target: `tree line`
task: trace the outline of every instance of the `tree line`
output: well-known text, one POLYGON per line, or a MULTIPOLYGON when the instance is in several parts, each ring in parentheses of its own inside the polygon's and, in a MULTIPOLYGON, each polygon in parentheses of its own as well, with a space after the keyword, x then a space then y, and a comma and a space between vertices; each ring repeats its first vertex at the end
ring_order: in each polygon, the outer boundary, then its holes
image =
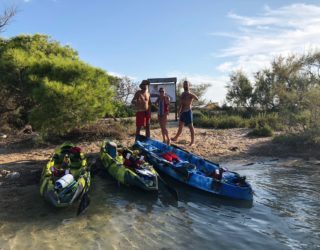
POLYGON ((230 76, 230 81, 227 87, 227 92, 226 99, 230 105, 238 109, 244 109, 253 112, 275 112, 279 114, 279 118, 284 125, 290 130, 303 131, 311 131, 319 133, 320 127, 320 52, 315 51, 302 55, 291 55, 286 57, 280 56, 273 60, 270 67, 257 71, 251 80, 244 71, 235 71, 230 76))

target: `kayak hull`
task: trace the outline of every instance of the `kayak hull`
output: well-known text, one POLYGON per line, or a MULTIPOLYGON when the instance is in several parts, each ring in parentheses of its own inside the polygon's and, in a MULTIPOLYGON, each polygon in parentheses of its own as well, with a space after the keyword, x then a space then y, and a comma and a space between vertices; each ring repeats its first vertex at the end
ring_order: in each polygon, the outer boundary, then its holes
POLYGON ((104 169, 106 169, 109 174, 116 180, 120 183, 126 186, 133 186, 137 187, 146 191, 158 191, 158 179, 157 174, 153 167, 148 164, 141 169, 142 173, 147 170, 150 176, 139 175, 135 169, 127 168, 123 163, 123 157, 119 157, 113 158, 107 151, 106 146, 109 141, 104 141, 101 147, 100 154, 100 159, 102 163, 104 169))
POLYGON ((182 149, 173 146, 169 146, 158 141, 143 137, 139 137, 135 144, 135 147, 141 150, 146 156, 148 160, 158 171, 192 187, 217 195, 234 199, 245 200, 253 200, 253 193, 251 185, 242 179, 240 177, 236 172, 224 171, 221 180, 212 177, 212 173, 218 169, 219 169, 219 165, 206 160, 182 149), (161 157, 162 152, 170 152, 175 154, 184 161, 184 164, 176 164, 161 157))
POLYGON ((61 149, 67 146, 74 147, 74 145, 65 143, 55 150, 55 154, 44 167, 41 175, 40 186, 40 195, 44 197, 45 200, 55 207, 66 207, 71 205, 79 200, 84 191, 89 189, 91 181, 91 177, 90 172, 87 167, 87 163, 83 154, 79 159, 79 162, 73 162, 68 171, 74 178, 74 179, 70 184, 63 188, 58 189, 54 186, 56 186, 56 182, 61 176, 58 177, 54 175, 53 169, 56 168, 62 169, 59 163, 57 163, 57 158, 62 156, 61 149))

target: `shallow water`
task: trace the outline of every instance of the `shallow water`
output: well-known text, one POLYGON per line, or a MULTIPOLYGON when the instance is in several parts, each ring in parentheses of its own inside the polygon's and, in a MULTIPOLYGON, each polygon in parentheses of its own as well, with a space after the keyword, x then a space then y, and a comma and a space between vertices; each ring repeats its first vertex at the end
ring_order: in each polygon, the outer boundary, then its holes
POLYGON ((175 186, 179 194, 179 202, 175 201, 165 189, 161 188, 159 195, 155 194, 148 194, 132 188, 120 187, 111 178, 104 176, 96 176, 90 193, 91 203, 85 214, 79 217, 75 217, 76 207, 64 209, 55 209, 46 204, 38 194, 38 186, 33 185, 9 189, 1 188, 0 195, 1 199, 0 214, 0 249, 64 249, 68 248, 77 249, 320 249, 320 166, 305 163, 294 167, 286 167, 285 161, 271 161, 266 160, 248 166, 238 163, 228 164, 229 168, 247 176, 255 191, 254 201, 252 203, 227 200, 211 196, 167 179, 170 184, 175 186))

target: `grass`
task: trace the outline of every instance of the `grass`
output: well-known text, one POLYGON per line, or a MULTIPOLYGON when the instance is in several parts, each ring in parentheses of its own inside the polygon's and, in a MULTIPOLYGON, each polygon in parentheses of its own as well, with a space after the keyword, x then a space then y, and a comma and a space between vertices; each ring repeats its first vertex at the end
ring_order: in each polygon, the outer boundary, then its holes
POLYGON ((279 135, 272 140, 276 143, 298 147, 311 146, 320 146, 320 129, 316 129, 318 130, 313 130, 305 131, 301 133, 292 133, 283 135, 279 135))
POLYGON ((202 116, 198 116, 194 117, 194 125, 199 127, 208 128, 224 129, 235 128, 241 128, 246 127, 247 123, 247 121, 239 116, 228 116, 224 115, 218 116, 208 116, 204 115, 202 116))
POLYGON ((206 114, 198 110, 194 114, 194 125, 198 127, 209 128, 221 129, 242 128, 251 128, 254 130, 250 134, 250 136, 263 137, 268 137, 273 135, 273 130, 281 130, 282 127, 277 114, 271 113, 272 114, 261 113, 253 117, 249 118, 245 118, 239 115, 234 115, 220 114, 214 115, 206 114))

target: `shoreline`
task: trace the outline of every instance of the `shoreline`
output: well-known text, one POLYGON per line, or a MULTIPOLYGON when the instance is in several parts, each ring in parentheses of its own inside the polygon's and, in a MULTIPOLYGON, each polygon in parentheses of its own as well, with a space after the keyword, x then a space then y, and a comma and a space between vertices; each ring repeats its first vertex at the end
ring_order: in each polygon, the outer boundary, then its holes
MULTIPOLYGON (((294 149, 273 143, 271 137, 265 138, 251 138, 247 136, 250 129, 241 128, 221 130, 213 129, 195 128, 195 145, 189 148, 190 136, 188 127, 184 129, 180 137, 174 144, 182 148, 209 160, 217 163, 240 162, 243 164, 250 164, 262 158, 276 159, 291 158, 296 159, 294 162, 302 160, 306 161, 310 161, 320 165, 320 155, 316 149, 309 149, 300 150, 294 149)), ((14 138, 10 137, 0 140, 0 187, 19 186, 34 184, 39 182, 42 169, 52 154, 54 150, 59 144, 51 144, 35 146, 32 140, 37 135, 33 134, 21 135, 14 138)), ((74 143, 82 148, 89 162, 93 162, 98 156, 103 138, 91 141, 85 140, 74 143)), ((151 130, 151 137, 156 139, 162 141, 161 131, 158 127, 151 130)), ((125 139, 119 140, 123 145, 128 146, 132 145, 134 141, 134 136, 128 135, 125 139)), ((177 132, 176 122, 170 122, 168 127, 169 135, 172 136, 177 132)))

